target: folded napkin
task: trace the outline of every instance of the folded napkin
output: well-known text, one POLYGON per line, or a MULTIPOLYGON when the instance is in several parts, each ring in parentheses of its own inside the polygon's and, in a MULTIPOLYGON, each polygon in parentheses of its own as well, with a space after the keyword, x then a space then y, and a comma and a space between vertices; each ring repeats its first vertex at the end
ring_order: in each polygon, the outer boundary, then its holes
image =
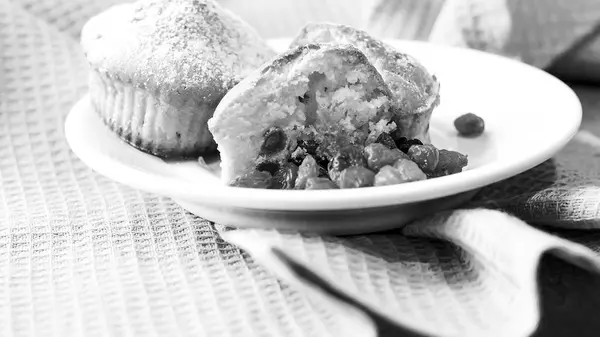
MULTIPOLYGON (((600 304, 598 289, 600 238, 599 192, 600 180, 598 129, 589 126, 551 160, 526 173, 484 189, 467 208, 422 219, 399 230, 378 234, 333 238, 305 234, 224 228, 189 214, 170 199, 136 191, 93 173, 69 149, 61 131, 65 115, 86 90, 87 67, 76 39, 79 27, 90 15, 117 1, 65 0, 0 0, 0 313, 0 336, 517 336, 530 335, 549 310, 573 325, 542 327, 542 332, 581 335, 596 323, 593 306, 588 317, 581 314, 586 301, 600 304), (549 252, 566 263, 539 264, 549 252)), ((599 88, 591 88, 584 101, 588 121, 600 120, 599 88)))
POLYGON ((497 211, 483 210, 462 210, 437 215, 412 223, 399 232, 338 239, 303 235, 288 235, 274 232, 241 230, 227 233, 223 236, 247 250, 262 263, 288 281, 297 284, 310 292, 328 290, 329 296, 369 313, 371 333, 363 336, 378 336, 383 325, 388 336, 410 335, 445 336, 527 336, 536 329, 539 316, 536 271, 542 254, 550 252, 593 272, 600 273, 600 259, 591 251, 579 245, 534 229, 523 222, 497 211), (455 246, 422 238, 433 238, 451 241, 455 246))

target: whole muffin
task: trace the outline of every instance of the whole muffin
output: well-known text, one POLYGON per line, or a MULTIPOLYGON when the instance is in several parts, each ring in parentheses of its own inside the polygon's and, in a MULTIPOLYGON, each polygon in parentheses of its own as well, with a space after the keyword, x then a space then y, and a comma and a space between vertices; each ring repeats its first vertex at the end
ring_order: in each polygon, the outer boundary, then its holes
POLYGON ((398 136, 418 139, 425 143, 430 143, 429 128, 430 119, 433 111, 440 103, 440 84, 436 77, 428 72, 426 68, 412 56, 401 52, 361 30, 344 25, 329 23, 310 23, 303 27, 290 46, 291 48, 301 45, 313 43, 344 44, 351 44, 363 52, 380 73, 394 95, 396 111, 394 121, 398 127, 398 136))
POLYGON ((82 29, 81 44, 90 66, 89 93, 92 105, 106 124, 123 139, 142 151, 164 158, 194 157, 216 150, 216 144, 206 124, 223 96, 245 76, 271 58, 275 54, 250 26, 234 15, 211 0, 143 0, 133 3, 117 5, 90 19, 82 29))

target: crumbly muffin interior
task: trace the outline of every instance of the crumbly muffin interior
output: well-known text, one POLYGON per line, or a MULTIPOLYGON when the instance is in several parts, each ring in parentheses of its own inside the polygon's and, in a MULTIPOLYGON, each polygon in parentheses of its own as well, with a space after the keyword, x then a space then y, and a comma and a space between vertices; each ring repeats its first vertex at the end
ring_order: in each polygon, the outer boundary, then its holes
POLYGON ((305 140, 312 139, 320 145, 318 153, 326 157, 331 157, 339 148, 347 145, 364 143, 369 133, 369 121, 376 121, 384 116, 386 107, 389 103, 389 98, 377 90, 377 84, 367 78, 370 74, 356 70, 346 70, 340 59, 334 59, 330 62, 324 62, 323 58, 312 61, 300 76, 308 79, 307 89, 303 94, 298 96, 295 102, 305 117, 305 124, 293 126, 291 131, 297 131, 297 136, 305 140))
POLYGON ((319 146, 317 152, 326 157, 332 156, 338 148, 347 144, 364 144, 377 122, 391 118, 389 90, 375 69, 358 50, 350 46, 342 47, 324 47, 314 45, 300 47, 283 56, 236 86, 226 95, 208 125, 218 144, 221 156, 222 176, 226 183, 245 173, 254 169, 258 161, 265 159, 261 151, 266 131, 274 127, 280 128, 285 134, 286 144, 282 150, 271 155, 272 159, 285 160, 295 149, 299 140, 316 142, 319 146))

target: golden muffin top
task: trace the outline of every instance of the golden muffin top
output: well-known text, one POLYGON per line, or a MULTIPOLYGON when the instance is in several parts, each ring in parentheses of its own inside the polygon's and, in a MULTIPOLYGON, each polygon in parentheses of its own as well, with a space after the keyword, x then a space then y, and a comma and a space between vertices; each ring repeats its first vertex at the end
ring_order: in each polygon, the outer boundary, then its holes
POLYGON ((351 44, 363 52, 380 73, 394 95, 398 104, 400 114, 417 114, 431 109, 439 104, 439 83, 436 77, 432 75, 414 58, 409 55, 400 52, 383 42, 374 38, 364 31, 346 25, 329 23, 308 23, 300 32, 292 42, 290 47, 312 43, 330 43, 351 44))
POLYGON ((187 101, 191 99, 198 103, 216 104, 226 92, 249 73, 272 57, 274 53, 250 26, 233 14, 211 0, 142 0, 137 2, 117 5, 90 19, 83 28, 81 39, 82 48, 92 68, 105 73, 110 77, 125 82, 130 82, 139 87, 158 94, 172 103, 183 100, 187 101))

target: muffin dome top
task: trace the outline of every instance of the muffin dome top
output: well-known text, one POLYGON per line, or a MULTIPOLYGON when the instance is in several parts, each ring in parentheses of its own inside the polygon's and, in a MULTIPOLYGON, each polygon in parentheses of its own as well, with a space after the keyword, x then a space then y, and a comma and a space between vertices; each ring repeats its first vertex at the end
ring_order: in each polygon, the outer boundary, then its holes
POLYGON ((81 39, 82 47, 91 67, 115 79, 125 82, 131 82, 141 88, 157 93, 170 103, 192 99, 198 102, 216 104, 228 90, 253 70, 272 57, 274 53, 250 26, 234 15, 211 0, 142 0, 135 3, 117 5, 89 20, 83 28, 81 39))
POLYGON ((417 114, 431 109, 439 104, 439 83, 436 77, 430 74, 424 66, 414 58, 407 54, 400 52, 383 42, 374 38, 364 31, 346 25, 329 23, 307 23, 292 42, 290 47, 311 43, 351 44, 361 50, 382 75, 397 101, 400 114, 417 114))

